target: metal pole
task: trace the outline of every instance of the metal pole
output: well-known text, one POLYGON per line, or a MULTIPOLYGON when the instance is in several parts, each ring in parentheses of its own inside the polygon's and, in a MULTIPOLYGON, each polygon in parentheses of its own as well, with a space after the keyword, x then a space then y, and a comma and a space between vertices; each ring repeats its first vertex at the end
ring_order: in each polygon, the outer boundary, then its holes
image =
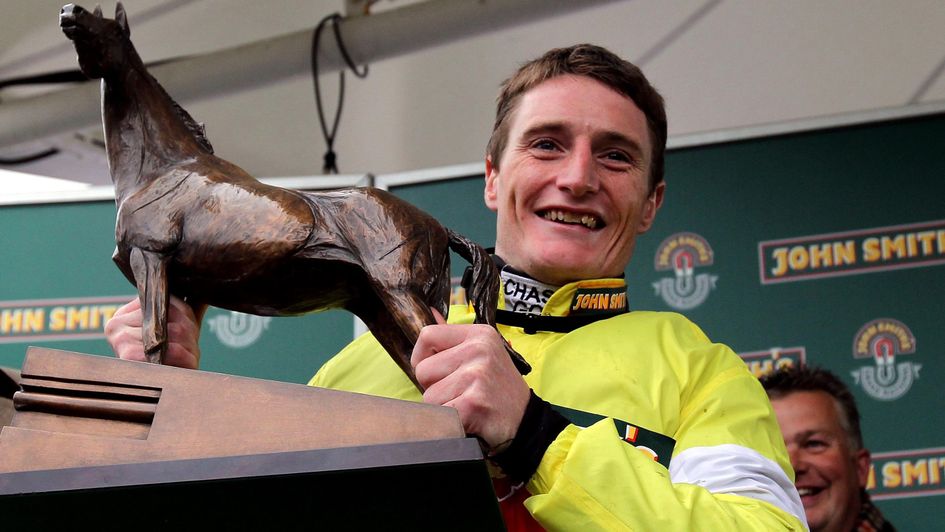
MULTIPOLYGON (((611 0, 432 0, 372 15, 347 18, 339 24, 345 44, 354 61, 359 64, 374 62, 433 46, 615 1, 611 0)), ((266 40, 153 67, 151 72, 177 101, 188 102, 225 95, 278 82, 294 75, 309 74, 312 30, 305 30, 266 40)), ((0 106, 0 146, 13 145, 92 126, 100 120, 99 82, 89 82, 56 92, 4 102, 0 106)), ((327 74, 345 65, 334 40, 323 36, 318 64, 327 74)))

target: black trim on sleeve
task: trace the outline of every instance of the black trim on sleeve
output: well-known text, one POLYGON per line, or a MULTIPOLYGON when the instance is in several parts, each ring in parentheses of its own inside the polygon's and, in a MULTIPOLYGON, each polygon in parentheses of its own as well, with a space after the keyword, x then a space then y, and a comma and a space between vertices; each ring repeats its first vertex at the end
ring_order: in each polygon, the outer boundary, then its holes
POLYGON ((543 400, 532 391, 521 422, 515 436, 508 448, 489 458, 510 477, 517 482, 527 482, 537 469, 542 458, 550 445, 567 426, 569 422, 563 415, 553 409, 550 403, 543 400))

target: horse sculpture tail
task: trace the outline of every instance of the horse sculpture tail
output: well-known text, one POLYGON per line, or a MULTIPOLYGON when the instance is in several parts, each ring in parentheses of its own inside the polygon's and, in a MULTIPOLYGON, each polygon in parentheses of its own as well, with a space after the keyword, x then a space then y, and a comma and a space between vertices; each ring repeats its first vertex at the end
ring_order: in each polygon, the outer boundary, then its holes
MULTIPOLYGON (((446 228, 449 240, 449 247, 464 259, 471 264, 471 279, 467 280, 464 274, 464 287, 467 291, 467 299, 472 302, 476 314, 475 323, 483 323, 495 327, 496 323, 495 314, 500 283, 499 271, 486 251, 478 244, 458 233, 446 228)), ((506 348, 516 367, 523 375, 527 374, 531 369, 528 363, 507 343, 506 348)))
POLYGON ((476 317, 475 322, 495 326, 495 311, 497 304, 499 285, 499 272, 486 251, 476 243, 460 234, 446 228, 448 235, 450 248, 471 264, 471 278, 468 283, 464 274, 464 287, 468 292, 467 298, 474 306, 476 317))

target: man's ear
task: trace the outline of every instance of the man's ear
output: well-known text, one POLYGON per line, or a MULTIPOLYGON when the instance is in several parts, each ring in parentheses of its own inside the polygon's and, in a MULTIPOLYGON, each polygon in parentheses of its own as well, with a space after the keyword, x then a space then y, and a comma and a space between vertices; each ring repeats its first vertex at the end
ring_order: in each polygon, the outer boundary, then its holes
POLYGON ((665 187, 665 181, 662 181, 656 185, 654 189, 646 200, 643 207, 643 213, 641 217, 638 233, 644 233, 650 229, 657 213, 663 202, 665 187))
POLYGON ((498 170, 493 163, 491 156, 486 156, 485 166, 486 170, 485 175, 484 200, 486 206, 493 211, 497 211, 498 201, 498 193, 497 189, 498 185, 497 181, 498 177, 498 170))
POLYGON ((865 449, 857 450, 854 455, 855 466, 860 487, 865 488, 867 484, 868 480, 871 461, 871 457, 869 451, 865 449))

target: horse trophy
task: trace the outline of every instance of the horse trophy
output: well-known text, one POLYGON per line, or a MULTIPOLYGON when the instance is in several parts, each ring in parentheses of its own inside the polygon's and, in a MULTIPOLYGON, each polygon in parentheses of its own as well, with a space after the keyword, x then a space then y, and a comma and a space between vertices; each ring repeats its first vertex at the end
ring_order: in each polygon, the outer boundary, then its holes
MULTIPOLYGON (((406 375, 421 389, 410 364, 410 354, 422 327, 436 322, 431 308, 447 316, 450 289, 449 248, 472 264, 472 281, 468 295, 476 313, 476 322, 494 326, 499 284, 499 272, 484 249, 403 200, 376 188, 352 188, 313 193, 265 185, 237 166, 216 156, 201 127, 172 99, 146 69, 132 43, 126 13, 119 2, 114 21, 70 3, 60 10, 60 28, 75 46, 81 71, 90 78, 101 78, 102 110, 108 162, 117 205, 115 264, 139 292, 143 313, 142 339, 149 362, 162 362, 167 349, 167 312, 171 292, 195 308, 211 305, 239 312, 270 316, 288 316, 341 307, 360 317, 406 375)), ((510 346, 509 353, 522 373, 530 368, 510 346)))

